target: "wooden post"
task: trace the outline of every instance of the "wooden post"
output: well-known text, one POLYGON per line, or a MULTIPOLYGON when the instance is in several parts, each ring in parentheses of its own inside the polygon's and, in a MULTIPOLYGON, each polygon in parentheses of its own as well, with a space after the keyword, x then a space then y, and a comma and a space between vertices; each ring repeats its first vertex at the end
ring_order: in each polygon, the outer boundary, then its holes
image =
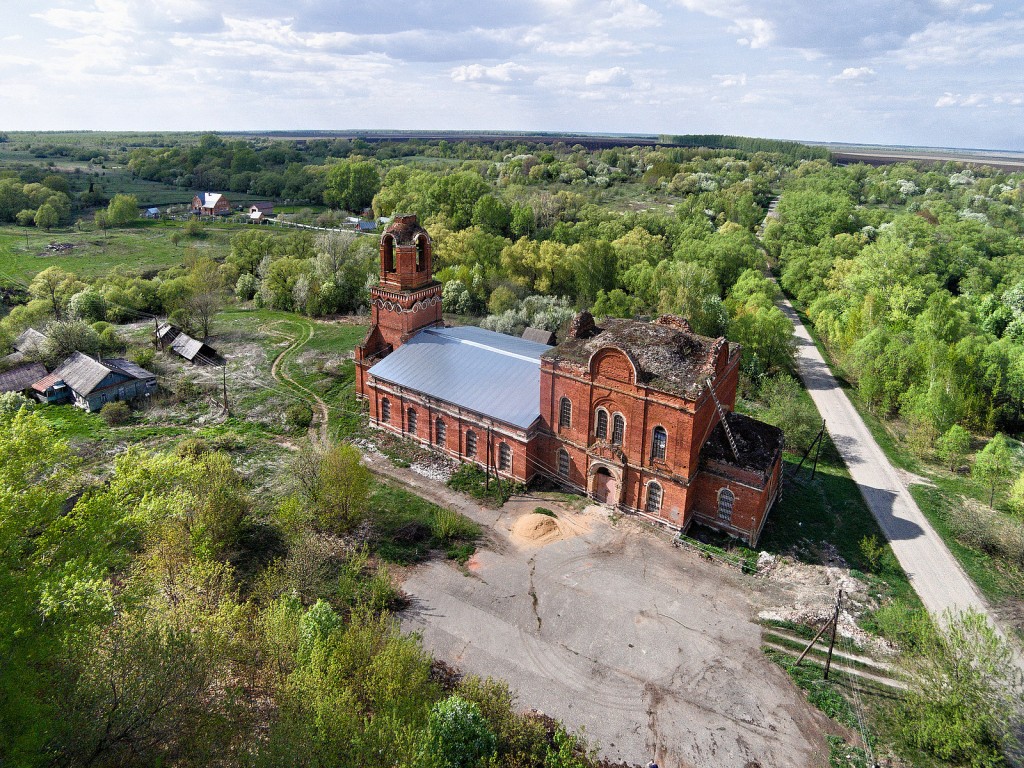
POLYGON ((842 590, 839 590, 837 595, 834 616, 832 622, 832 629, 830 643, 824 673, 824 680, 828 680, 836 634, 842 598, 842 590))
POLYGON ((222 367, 222 374, 223 376, 222 381, 223 403, 226 414, 229 418, 231 415, 229 407, 226 383, 226 372, 227 364, 226 361, 222 367))
POLYGON ((162 345, 160 344, 159 331, 159 324, 158 317, 154 315, 154 325, 155 329, 154 334, 154 348, 162 349, 162 345))
POLYGON ((829 628, 833 621, 830 620, 824 624, 797 659, 795 666, 799 666, 802 662, 806 655, 815 644, 824 632, 829 628))
POLYGON ((811 479, 814 479, 822 442, 825 431, 825 421, 823 418, 822 426, 819 432, 814 460, 812 468, 811 479))

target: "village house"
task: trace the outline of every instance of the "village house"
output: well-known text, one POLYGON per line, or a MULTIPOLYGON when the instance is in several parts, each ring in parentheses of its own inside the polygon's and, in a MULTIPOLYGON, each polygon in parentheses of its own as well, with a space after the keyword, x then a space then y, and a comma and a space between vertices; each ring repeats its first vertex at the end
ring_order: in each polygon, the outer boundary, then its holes
POLYGON ((231 212, 230 204, 226 197, 220 193, 204 192, 194 196, 191 207, 191 212, 196 215, 204 216, 218 216, 229 215, 231 212))
POLYGON ((96 360, 80 352, 75 352, 52 372, 32 384, 33 393, 40 402, 50 404, 70 403, 89 412, 98 411, 108 402, 132 400, 154 392, 157 387, 157 380, 154 374, 122 358, 96 360))
POLYGON ((542 476, 622 511, 632 512, 684 532, 696 521, 755 544, 780 490, 782 435, 779 429, 734 412, 740 357, 738 345, 694 334, 685 319, 665 315, 653 323, 609 318, 598 326, 588 312, 575 317, 567 338, 558 346, 471 327, 443 327, 440 283, 432 278, 432 240, 414 216, 397 216, 380 238, 380 283, 371 289, 371 327, 356 351, 357 394, 368 403, 371 423, 520 483, 542 476))
POLYGON ((251 204, 248 210, 248 218, 251 223, 262 223, 270 216, 274 215, 274 205, 270 202, 256 202, 251 204))

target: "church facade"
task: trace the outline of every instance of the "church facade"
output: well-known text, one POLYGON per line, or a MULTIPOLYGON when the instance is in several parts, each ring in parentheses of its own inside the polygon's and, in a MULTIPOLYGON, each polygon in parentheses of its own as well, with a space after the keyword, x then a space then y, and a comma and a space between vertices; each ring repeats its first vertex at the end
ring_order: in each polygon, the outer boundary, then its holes
POLYGON ((781 488, 782 433, 776 428, 733 412, 739 375, 739 345, 696 335, 684 319, 666 315, 653 322, 607 318, 599 326, 587 312, 576 316, 563 343, 552 346, 472 327, 443 327, 440 283, 433 279, 431 239, 413 216, 396 216, 380 240, 380 284, 371 289, 371 327, 356 351, 357 393, 368 405, 371 423, 507 478, 526 483, 539 475, 622 511, 635 513, 683 531, 696 521, 755 544, 781 488))

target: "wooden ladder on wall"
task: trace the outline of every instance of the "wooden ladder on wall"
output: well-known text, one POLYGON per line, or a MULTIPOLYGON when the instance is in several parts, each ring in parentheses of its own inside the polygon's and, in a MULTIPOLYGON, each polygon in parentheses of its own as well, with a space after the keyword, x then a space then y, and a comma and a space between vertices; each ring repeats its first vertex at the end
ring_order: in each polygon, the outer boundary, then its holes
POLYGON ((706 380, 706 384, 709 390, 718 412, 731 450, 735 459, 739 461, 738 449, 734 438, 726 418, 727 412, 722 405, 717 397, 712 380, 709 376, 706 380))

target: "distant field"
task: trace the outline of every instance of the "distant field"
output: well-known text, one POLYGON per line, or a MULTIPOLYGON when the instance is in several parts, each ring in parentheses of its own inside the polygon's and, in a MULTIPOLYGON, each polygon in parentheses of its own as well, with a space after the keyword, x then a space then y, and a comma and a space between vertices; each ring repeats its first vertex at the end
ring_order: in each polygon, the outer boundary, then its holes
POLYGON ((141 273, 162 269, 181 263, 191 247, 201 254, 208 254, 214 258, 223 258, 230 251, 230 240, 238 228, 230 226, 207 227, 207 237, 194 240, 185 237, 177 247, 170 242, 170 234, 182 225, 161 224, 157 225, 141 225, 136 228, 110 230, 105 234, 93 231, 79 232, 72 228, 55 229, 48 233, 31 228, 0 226, 0 278, 13 278, 16 282, 29 283, 35 275, 51 266, 58 266, 70 272, 87 277, 103 275, 118 267, 141 273), (58 253, 47 251, 46 247, 50 242, 69 243, 75 245, 70 251, 58 253))

